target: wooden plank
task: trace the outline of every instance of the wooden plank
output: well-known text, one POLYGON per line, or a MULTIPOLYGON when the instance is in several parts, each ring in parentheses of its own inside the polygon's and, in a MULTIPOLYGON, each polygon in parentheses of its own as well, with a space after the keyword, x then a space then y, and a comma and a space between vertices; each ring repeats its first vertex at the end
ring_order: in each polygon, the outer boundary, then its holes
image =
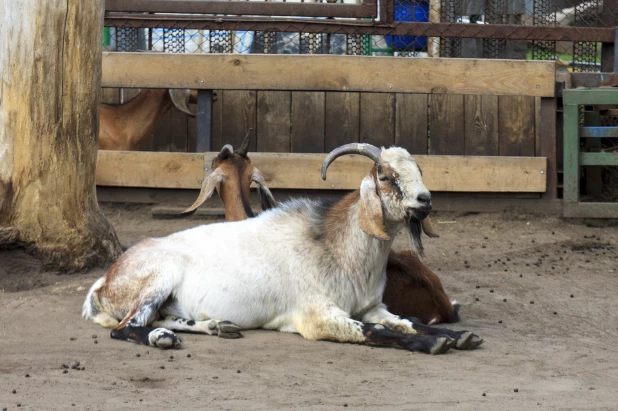
POLYGON ((325 146, 325 92, 292 92, 291 119, 291 151, 298 153, 323 153, 325 146))
POLYGON ((580 127, 580 137, 591 138, 614 138, 618 137, 618 127, 602 127, 591 126, 587 127, 580 127))
POLYGON ((563 90, 563 105, 570 105, 577 104, 584 105, 613 105, 618 104, 618 89, 614 88, 600 88, 588 89, 581 88, 577 89, 563 90))
POLYGON ((211 150, 220 150, 226 142, 224 137, 223 130, 223 90, 213 90, 212 118, 211 150))
POLYGON ((290 114, 291 92, 283 91, 258 91, 257 94, 257 151, 262 152, 282 152, 286 153, 290 152, 290 114))
MULTIPOLYGON (((447 192, 433 192, 432 197, 434 211, 465 212, 500 212, 515 207, 529 212, 562 215, 562 200, 541 200, 536 193, 465 193, 447 192)), ((198 193, 197 189, 171 189, 149 188, 114 187, 98 186, 97 191, 97 197, 100 203, 112 203, 116 202, 129 203, 176 205, 175 204, 183 205, 183 211, 188 206, 193 203, 198 193)), ((306 197, 307 191, 301 190, 276 189, 273 193, 276 199, 282 199, 298 197, 306 197)), ((313 190, 311 196, 338 200, 349 191, 331 190, 313 190)), ((222 209, 222 203, 218 196, 214 196, 199 209, 217 208, 222 209)), ((252 189, 249 200, 250 204, 259 208, 260 199, 257 191, 252 189)))
POLYGON ((558 170, 557 166, 558 162, 558 153, 562 152, 557 150, 557 98, 540 98, 540 107, 537 117, 537 123, 540 122, 538 136, 540 151, 535 152, 537 156, 541 156, 547 158, 547 190, 543 197, 544 199, 553 200, 558 197, 558 170))
POLYGON ((188 129, 187 114, 181 112, 172 107, 160 120, 154 132, 154 147, 155 151, 160 151, 187 152, 187 143, 188 129))
POLYGON ((499 154, 506 156, 535 156, 535 104, 534 97, 520 96, 499 96, 499 127, 500 141, 499 154))
POLYGON ((398 93, 396 96, 396 113, 395 136, 395 145, 406 148, 412 154, 427 154, 428 146, 428 94, 420 94, 398 93))
POLYGON ((120 87, 198 88, 313 91, 356 91, 379 92, 470 94, 555 96, 555 64, 550 61, 488 60, 466 59, 403 59, 395 57, 309 55, 258 55, 135 53, 107 53, 103 54, 103 68, 102 87, 120 87))
MULTIPOLYGON (((480 192, 544 192, 546 187, 545 171, 547 159, 539 157, 516 157, 426 156, 419 155, 414 157, 423 171, 423 179, 426 186, 433 191, 480 192)), ((209 164, 217 153, 149 153, 100 150, 97 162, 97 184, 103 186, 147 187, 156 188, 200 188, 200 182, 204 177, 203 170, 204 164, 209 164)), ((368 158, 360 156, 345 156, 333 163, 329 169, 327 181, 322 181, 320 170, 326 154, 266 153, 252 153, 251 158, 253 164, 260 169, 270 189, 323 189, 348 190, 358 188, 361 180, 371 170, 372 162, 368 158)))
POLYGON ((360 93, 360 142, 373 144, 379 147, 383 146, 388 147, 394 144, 395 130, 395 93, 386 94, 382 93, 360 93))
POLYGON ((430 94, 430 153, 444 155, 463 155, 465 152, 464 117, 464 100, 462 95, 430 94))
POLYGON ((563 115, 564 119, 563 140, 564 161, 563 166, 563 198, 565 203, 575 203, 579 201, 580 189, 580 182, 579 145, 579 105, 565 105, 563 115))
POLYGON ((465 96, 464 100, 465 126, 465 155, 476 155, 495 156, 499 155, 498 111, 498 96, 478 95, 480 96, 465 96))
POLYGON ((344 144, 360 141, 360 93, 354 92, 347 93, 341 92, 325 92, 325 151, 329 152, 338 147, 344 144))
POLYGON ((618 166, 618 154, 614 153, 588 153, 584 152, 580 154, 580 166, 618 166))
MULTIPOLYGON (((222 104, 221 108, 222 112, 221 125, 222 132, 220 146, 213 146, 213 150, 221 148, 224 144, 231 144, 235 150, 240 147, 248 131, 252 128, 254 132, 256 128, 257 102, 257 92, 252 90, 224 90, 217 95, 222 99, 222 104)), ((249 151, 255 153, 257 145, 256 139, 254 134, 251 140, 249 151)))

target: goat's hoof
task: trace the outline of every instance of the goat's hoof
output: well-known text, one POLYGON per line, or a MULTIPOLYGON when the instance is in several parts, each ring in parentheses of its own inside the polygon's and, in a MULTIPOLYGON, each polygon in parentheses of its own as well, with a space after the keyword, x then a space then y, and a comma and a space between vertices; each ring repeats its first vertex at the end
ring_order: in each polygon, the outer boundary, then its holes
POLYGON ((241 338, 242 336, 241 332, 241 328, 235 324, 229 321, 222 321, 218 323, 217 329, 218 331, 218 336, 221 338, 232 339, 241 338))
POLYGON ((437 355, 442 354, 446 352, 455 346, 457 341, 449 336, 440 336, 436 338, 435 344, 431 348, 429 353, 433 355, 437 355))
POLYGON ((479 337, 471 332, 463 332, 458 338, 456 348, 460 350, 470 350, 475 349, 483 343, 483 339, 479 337))
POLYGON ((166 329, 162 328, 157 328, 149 333, 149 342, 151 346, 164 349, 168 349, 172 348, 176 349, 180 348, 181 343, 181 339, 172 332, 166 329))

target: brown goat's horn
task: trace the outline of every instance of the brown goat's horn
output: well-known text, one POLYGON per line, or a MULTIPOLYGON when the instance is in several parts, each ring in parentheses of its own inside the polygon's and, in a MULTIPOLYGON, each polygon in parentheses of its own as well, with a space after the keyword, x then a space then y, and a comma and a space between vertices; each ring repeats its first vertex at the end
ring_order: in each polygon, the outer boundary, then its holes
POLYGON ((355 143, 351 143, 339 147, 330 152, 324 160, 321 171, 323 180, 326 180, 326 171, 330 164, 338 157, 349 154, 356 154, 363 155, 370 158, 377 163, 381 155, 381 149, 370 144, 355 143))
POLYGON ((189 109, 188 105, 190 97, 191 89, 169 89, 169 94, 172 101, 174 105, 178 110, 187 114, 193 117, 197 116, 189 109))
POLYGON ((226 159, 227 158, 233 154, 233 147, 229 144, 227 144, 222 147, 222 148, 219 155, 222 160, 226 159))
POLYGON ((251 139, 251 137, 253 129, 251 128, 250 128, 247 133, 240 147, 236 152, 238 154, 242 156, 246 157, 248 152, 251 139))

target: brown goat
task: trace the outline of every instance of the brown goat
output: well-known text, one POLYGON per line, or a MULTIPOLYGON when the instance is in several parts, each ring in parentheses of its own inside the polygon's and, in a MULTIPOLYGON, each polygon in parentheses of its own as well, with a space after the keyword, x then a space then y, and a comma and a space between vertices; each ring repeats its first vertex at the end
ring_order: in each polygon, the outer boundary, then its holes
POLYGON ((99 149, 132 151, 138 149, 141 142, 151 135, 155 127, 164 114, 174 106, 179 110, 192 116, 195 115, 189 110, 187 103, 196 101, 196 93, 186 89, 145 89, 128 102, 121 104, 100 104, 99 149))
POLYGON ((198 198, 193 205, 183 212, 184 215, 190 215, 202 204, 210 198, 216 188, 219 195, 224 202, 225 212, 225 221, 231 222, 244 220, 254 216, 249 200, 251 182, 257 182, 260 196, 262 209, 266 210, 276 206, 276 202, 270 191, 266 186, 264 179, 258 169, 254 167, 247 155, 252 129, 250 129, 238 150, 234 151, 232 146, 228 144, 223 147, 220 152, 213 160, 211 164, 212 173, 203 180, 202 187, 198 198))
MULTIPOLYGON (((441 281, 417 255, 409 251, 391 251, 388 258, 387 269, 387 281, 383 297, 383 301, 392 313, 407 318, 416 318, 425 324, 434 323, 451 323, 459 321, 459 304, 453 304, 444 290, 441 281)), ((257 170, 252 166, 247 154, 250 138, 251 129, 239 149, 234 152, 230 145, 226 145, 212 163, 213 172, 209 178, 205 179, 198 200, 183 213, 192 213, 211 196, 215 186, 224 203, 226 221, 240 221, 254 216, 249 204, 250 185, 253 180, 251 176, 257 171, 260 177, 258 189, 261 195, 262 209, 265 210, 276 206, 276 202, 257 170)), ((438 237, 428 217, 423 221, 422 229, 429 237, 438 237)))

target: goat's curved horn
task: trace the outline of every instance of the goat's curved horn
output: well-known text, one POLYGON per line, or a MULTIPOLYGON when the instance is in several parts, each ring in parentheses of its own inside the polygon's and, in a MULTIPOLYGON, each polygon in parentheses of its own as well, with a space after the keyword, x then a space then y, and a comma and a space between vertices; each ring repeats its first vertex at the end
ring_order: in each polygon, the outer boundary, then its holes
POLYGON ((192 206, 191 206, 180 214, 186 216, 193 214, 197 208, 201 205, 211 197, 217 185, 223 180, 224 174, 220 168, 216 168, 203 182, 202 185, 201 190, 197 199, 192 206))
POLYGON ((355 143, 351 143, 339 147, 330 152, 324 161, 321 169, 322 175, 322 179, 326 181, 326 171, 330 164, 338 157, 349 154, 356 154, 363 155, 370 158, 377 163, 381 155, 381 149, 370 144, 355 143))
POLYGON ((172 101, 174 105, 178 110, 187 114, 193 117, 197 115, 191 111, 188 106, 191 90, 189 89, 169 89, 169 94, 172 101))
POLYGON ((251 137, 253 129, 251 128, 250 128, 247 133, 240 147, 237 151, 238 154, 242 156, 246 157, 248 152, 251 139, 251 137))
POLYGON ((227 144, 222 147, 222 148, 219 155, 222 160, 226 159, 227 158, 233 154, 233 147, 229 144, 227 144))

